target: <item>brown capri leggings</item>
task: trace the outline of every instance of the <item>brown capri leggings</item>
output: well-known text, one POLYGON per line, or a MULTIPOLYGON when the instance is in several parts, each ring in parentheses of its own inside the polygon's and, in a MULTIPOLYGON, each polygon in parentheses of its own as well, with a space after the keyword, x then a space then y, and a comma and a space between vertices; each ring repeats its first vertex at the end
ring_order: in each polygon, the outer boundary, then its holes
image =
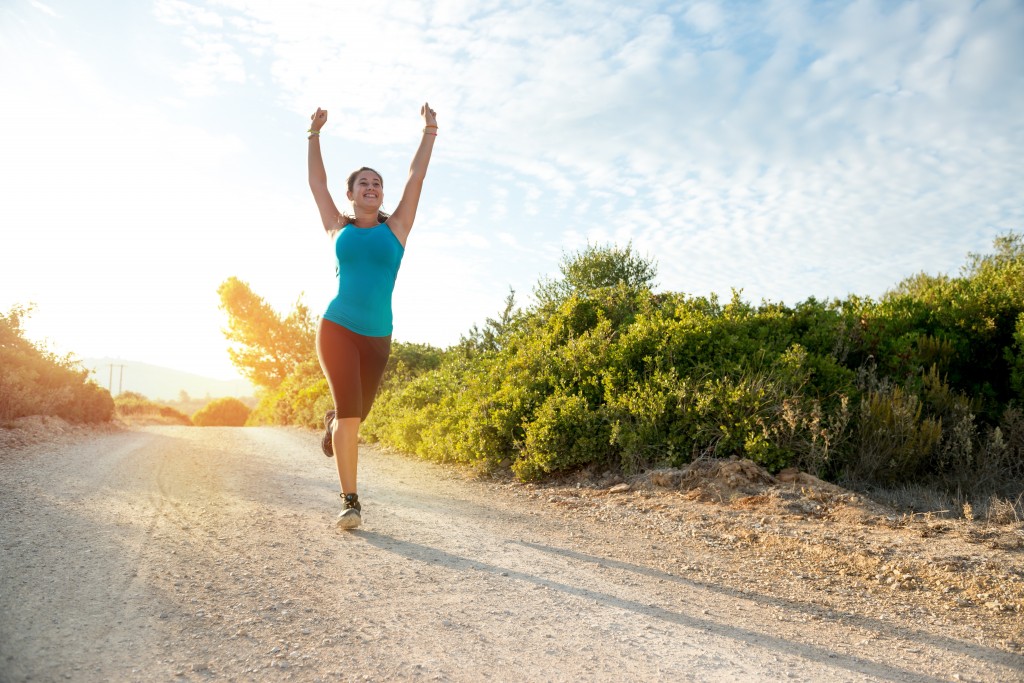
POLYGON ((326 319, 321 319, 317 333, 316 344, 319 361, 330 388, 338 418, 358 417, 364 421, 369 413, 375 398, 389 357, 391 337, 372 337, 361 335, 326 319))

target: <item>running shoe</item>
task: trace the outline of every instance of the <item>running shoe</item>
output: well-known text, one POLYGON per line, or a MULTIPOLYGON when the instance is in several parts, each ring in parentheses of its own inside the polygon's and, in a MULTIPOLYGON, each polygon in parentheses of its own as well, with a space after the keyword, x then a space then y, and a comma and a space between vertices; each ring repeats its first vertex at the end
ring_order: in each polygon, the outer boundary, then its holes
POLYGON ((358 495, 353 493, 351 494, 341 494, 344 501, 344 508, 337 518, 337 524, 338 528, 347 530, 357 528, 361 523, 361 506, 358 500, 358 495))
POLYGON ((321 444, 323 453, 328 457, 334 457, 333 448, 331 424, 335 417, 336 413, 333 409, 326 412, 324 418, 325 432, 321 444))

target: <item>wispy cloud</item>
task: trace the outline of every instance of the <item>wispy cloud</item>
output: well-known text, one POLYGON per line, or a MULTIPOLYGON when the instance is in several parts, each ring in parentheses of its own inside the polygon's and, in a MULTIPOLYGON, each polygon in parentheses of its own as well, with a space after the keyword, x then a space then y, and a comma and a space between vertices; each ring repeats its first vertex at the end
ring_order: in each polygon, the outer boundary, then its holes
MULTIPOLYGON (((183 86, 183 95, 191 97, 212 95, 218 92, 218 86, 222 83, 245 84, 247 77, 245 63, 237 45, 230 43, 225 37, 225 19, 217 12, 180 0, 156 0, 153 7, 154 16, 164 24, 178 28, 183 32, 182 43, 191 55, 184 65, 176 65, 173 69, 174 78, 183 86)), ((235 22, 235 30, 253 31, 254 25, 235 22)), ((253 39, 236 36, 239 42, 253 44, 253 39)))
MULTIPOLYGON (((151 19, 177 48, 146 54, 161 71, 158 103, 109 94, 115 79, 81 64, 81 55, 62 47, 46 54, 54 72, 73 73, 75 86, 65 94, 18 68, 5 68, 5 129, 25 131, 44 123, 73 160, 53 172, 69 183, 67 206, 108 206, 75 181, 123 135, 125 110, 151 127, 109 165, 122 190, 160 204, 169 187, 229 226, 243 212, 252 240, 235 243, 222 258, 242 276, 280 273, 282 291, 297 285, 306 242, 288 244, 272 270, 261 261, 260 250, 281 237, 282 226, 315 219, 295 142, 316 105, 332 111, 324 142, 329 165, 381 160, 388 181, 404 171, 419 134, 415 113, 427 98, 439 109, 441 134, 396 299, 397 335, 448 341, 499 308, 509 285, 525 295, 539 277, 555 273, 561 254, 597 241, 629 242, 658 261, 660 287, 700 294, 740 287, 754 300, 878 293, 915 271, 953 271, 969 251, 985 250, 996 233, 1024 226, 1024 118, 1024 10, 1018 0, 895 2, 872 0, 742 2, 738 0, 669 2, 438 0, 375 3, 257 0, 154 0, 151 19), (235 169, 240 160, 264 159, 283 133, 285 168, 235 169), (35 104, 52 100, 85 113, 71 117, 38 112, 35 104), (223 128, 203 130, 200 115, 228 119, 223 128), (132 170, 148 157, 161 158, 143 178, 132 170)), ((159 225, 200 238, 211 224, 162 207, 159 225)), ((4 133, 7 154, 35 170, 34 140, 4 133)), ((0 59, 12 64, 21 48, 4 37, 0 59)), ((50 6, 31 0, 35 16, 49 16, 50 6)))
POLYGON ((50 6, 38 0, 29 0, 29 4, 34 8, 54 18, 59 18, 62 16, 50 6))

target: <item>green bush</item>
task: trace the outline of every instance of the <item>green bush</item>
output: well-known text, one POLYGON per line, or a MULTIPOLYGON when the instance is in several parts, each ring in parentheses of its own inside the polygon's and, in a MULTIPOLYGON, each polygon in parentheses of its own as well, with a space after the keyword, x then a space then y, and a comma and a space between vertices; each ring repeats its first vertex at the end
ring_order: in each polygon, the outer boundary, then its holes
MULTIPOLYGON (((909 278, 878 300, 855 296, 829 302, 810 298, 792 307, 779 303, 750 304, 734 291, 728 300, 652 290, 655 266, 626 248, 592 246, 562 260, 560 277, 539 282, 534 306, 517 310, 512 292, 499 316, 474 329, 451 349, 396 345, 375 407, 361 435, 426 458, 505 470, 530 480, 589 465, 617 468, 628 473, 655 466, 682 466, 697 457, 747 457, 774 471, 794 465, 833 480, 854 479, 867 483, 896 484, 931 481, 966 492, 1024 478, 1024 420, 1015 401, 1024 400, 1024 248, 1019 234, 997 238, 993 254, 971 256, 958 277, 920 275, 909 278)), ((296 366, 274 391, 264 393, 251 421, 318 425, 331 400, 314 359, 296 366)))
POLYGON ((521 479, 526 481, 539 479, 550 473, 570 470, 582 465, 606 462, 611 453, 609 427, 600 414, 591 409, 586 399, 579 395, 569 395, 557 391, 544 401, 525 430, 525 443, 520 455, 511 465, 512 471, 521 479))
POLYGON ((166 405, 160 405, 157 413, 162 417, 184 425, 192 425, 191 419, 189 416, 174 408, 166 405))
POLYGON ((0 314, 0 419, 6 420, 33 415, 53 415, 75 423, 108 422, 113 417, 114 403, 109 392, 88 379, 88 373, 69 357, 59 357, 36 346, 24 337, 22 322, 32 312, 29 307, 16 306, 5 314, 0 314))
POLYGON ((1010 381, 1012 389, 1017 399, 1024 401, 1024 313, 1020 313, 1017 320, 1013 337, 1014 341, 1013 346, 1004 351, 1005 360, 1010 367, 1010 381))
POLYGON ((231 397, 215 399, 194 414, 191 419, 196 426, 224 426, 237 427, 245 425, 250 412, 249 407, 239 399, 231 397))
MULTIPOLYGON (((258 395, 258 403, 249 416, 247 425, 287 425, 291 424, 313 427, 322 427, 324 414, 334 406, 327 383, 315 354, 315 349, 311 349, 311 356, 294 366, 291 372, 275 387, 262 389, 258 395)), ((395 341, 382 380, 382 396, 386 396, 390 386, 403 386, 422 374, 439 367, 445 352, 425 344, 406 343, 395 341)), ((364 430, 364 435, 376 441, 372 428, 364 430)), ((379 396, 373 410, 377 412, 382 401, 379 396)))
POLYGON ((163 422, 184 425, 193 425, 192 420, 189 416, 169 406, 157 404, 139 393, 133 392, 123 392, 114 399, 116 412, 122 416, 147 417, 156 418, 163 422))
POLYGON ((139 415, 155 413, 159 413, 159 406, 152 401, 141 394, 134 392, 123 392, 114 398, 115 406, 117 412, 122 415, 139 415))
POLYGON ((856 444, 857 449, 847 471, 855 479, 892 485, 898 483, 916 480, 923 472, 923 465, 930 459, 942 436, 941 421, 922 416, 922 404, 916 395, 909 393, 898 385, 887 385, 879 389, 869 391, 861 398, 856 444))
POLYGON ((275 388, 265 388, 259 391, 257 405, 248 416, 246 424, 253 425, 287 425, 292 424, 310 427, 322 427, 323 415, 332 405, 328 386, 322 374, 317 359, 313 357, 298 364, 286 378, 275 388))

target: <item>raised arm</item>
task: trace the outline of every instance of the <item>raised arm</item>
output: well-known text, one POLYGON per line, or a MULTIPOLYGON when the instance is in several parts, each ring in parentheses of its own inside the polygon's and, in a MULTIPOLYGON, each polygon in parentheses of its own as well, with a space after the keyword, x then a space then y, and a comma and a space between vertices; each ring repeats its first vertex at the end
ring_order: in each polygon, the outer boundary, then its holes
POLYGON ((399 203, 387 222, 392 231, 404 246, 413 225, 423 185, 437 133, 436 113, 426 102, 421 108, 424 124, 423 134, 418 148, 411 164, 409 176, 399 203))
POLYGON ((308 141, 308 180, 323 223, 324 229, 329 232, 337 228, 340 214, 328 190, 327 177, 320 149, 320 131, 327 121, 327 111, 319 108, 311 117, 311 125, 308 141))

